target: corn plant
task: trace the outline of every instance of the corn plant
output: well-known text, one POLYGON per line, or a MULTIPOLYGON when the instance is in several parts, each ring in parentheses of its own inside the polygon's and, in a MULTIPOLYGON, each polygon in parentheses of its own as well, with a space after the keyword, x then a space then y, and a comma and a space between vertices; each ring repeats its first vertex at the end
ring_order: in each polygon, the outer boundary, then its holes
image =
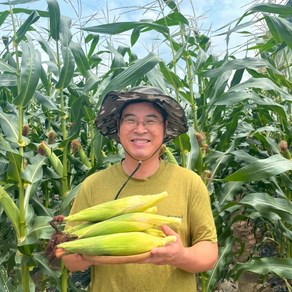
POLYGON ((231 27, 223 28, 221 32, 231 38, 233 33, 243 29, 248 30, 252 23, 244 20, 250 15, 258 12, 259 18, 253 22, 262 21, 266 24, 265 35, 250 36, 249 48, 239 49, 255 52, 254 57, 237 58, 228 51, 222 60, 208 52, 212 41, 192 25, 193 19, 186 18, 180 11, 180 6, 172 1, 158 1, 154 7, 157 11, 157 20, 87 25, 81 29, 85 39, 75 41, 71 19, 63 17, 56 0, 47 0, 45 11, 17 8, 17 2, 0 13, 0 25, 5 31, 8 23, 12 29, 2 36, 3 44, 0 61, 0 157, 1 181, 0 190, 1 258, 0 267, 3 277, 0 283, 1 290, 29 291, 51 289, 58 291, 76 290, 65 268, 60 263, 54 270, 43 254, 47 241, 55 230, 47 223, 57 214, 68 214, 72 202, 80 184, 86 176, 121 159, 121 149, 117 144, 101 136, 94 128, 95 115, 104 96, 109 90, 121 90, 141 84, 150 84, 170 91, 186 110, 190 127, 189 131, 166 145, 165 158, 193 170, 201 175, 209 189, 217 228, 220 247, 220 258, 214 271, 200 274, 199 278, 202 291, 213 291, 225 278, 237 280, 244 271, 252 271, 268 278, 275 274, 285 281, 286 288, 291 286, 291 184, 291 117, 291 21, 291 7, 281 5, 259 4, 252 7, 231 27), (239 221, 248 221, 257 233, 261 233, 254 251, 247 262, 235 262, 233 252, 236 239, 232 232, 233 224, 239 221), (171 58, 166 60, 154 50, 141 59, 134 53, 133 48, 147 32, 154 32, 160 44, 165 44, 171 58), (111 38, 130 31, 130 44, 116 45, 111 38), (276 250, 272 256, 263 253, 264 247, 272 242, 276 250), (45 29, 39 30, 44 19, 49 26, 45 29))

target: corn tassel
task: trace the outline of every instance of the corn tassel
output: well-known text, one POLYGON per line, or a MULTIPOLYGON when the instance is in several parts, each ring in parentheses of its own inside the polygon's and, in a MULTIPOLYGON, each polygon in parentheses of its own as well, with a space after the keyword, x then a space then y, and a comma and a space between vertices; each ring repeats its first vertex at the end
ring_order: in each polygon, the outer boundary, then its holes
POLYGON ((131 196, 110 201, 87 208, 82 210, 77 213, 68 216, 64 218, 67 221, 86 221, 95 222, 102 221, 121 214, 133 212, 142 212, 148 209, 156 204, 166 197, 168 196, 167 192, 162 192, 162 193, 151 195, 141 195, 131 196))
POLYGON ((78 238, 82 238, 113 233, 127 232, 140 231, 157 226, 160 226, 164 224, 181 224, 181 219, 176 217, 169 217, 155 214, 140 212, 135 213, 129 213, 120 215, 85 227, 73 232, 78 238))
POLYGON ((150 251, 152 248, 165 246, 167 244, 176 241, 176 236, 171 236, 161 237, 153 236, 143 232, 127 232, 125 233, 119 233, 79 239, 59 244, 55 253, 56 257, 61 257, 65 254, 76 253, 93 256, 121 256, 134 255, 144 253, 150 251))

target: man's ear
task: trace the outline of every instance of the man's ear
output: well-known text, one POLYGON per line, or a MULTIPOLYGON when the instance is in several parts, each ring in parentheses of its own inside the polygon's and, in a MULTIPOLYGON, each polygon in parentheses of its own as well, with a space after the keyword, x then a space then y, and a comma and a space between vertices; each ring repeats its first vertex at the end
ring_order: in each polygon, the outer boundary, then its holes
POLYGON ((168 124, 168 120, 165 120, 164 125, 164 139, 166 136, 166 131, 168 124))
POLYGON ((117 124, 117 136, 120 137, 120 122, 118 119, 117 124))

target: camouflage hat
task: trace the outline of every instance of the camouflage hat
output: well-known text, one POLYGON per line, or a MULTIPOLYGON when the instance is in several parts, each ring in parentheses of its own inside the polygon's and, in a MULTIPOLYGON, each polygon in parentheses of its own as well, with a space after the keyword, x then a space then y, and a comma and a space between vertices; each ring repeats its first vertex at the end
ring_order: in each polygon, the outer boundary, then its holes
POLYGON ((184 110, 178 102, 171 97, 163 93, 160 89, 146 86, 140 86, 125 92, 112 91, 107 94, 104 99, 101 106, 95 122, 96 126, 102 134, 119 142, 118 131, 118 121, 120 118, 121 112, 124 108, 126 104, 135 101, 146 101, 153 102, 165 111, 168 123, 165 135, 164 142, 166 142, 187 131, 187 121, 184 110))

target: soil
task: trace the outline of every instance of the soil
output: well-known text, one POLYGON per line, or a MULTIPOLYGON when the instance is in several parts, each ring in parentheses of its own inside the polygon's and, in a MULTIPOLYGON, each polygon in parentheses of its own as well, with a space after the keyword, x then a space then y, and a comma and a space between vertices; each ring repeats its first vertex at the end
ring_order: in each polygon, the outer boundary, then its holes
MULTIPOLYGON (((228 281, 224 281, 220 286, 217 292, 283 292, 289 292, 284 283, 281 279, 273 278, 268 279, 265 283, 261 283, 260 279, 260 275, 250 272, 243 272, 239 278, 237 282, 228 281)), ((241 221, 243 222, 238 222, 233 225, 233 235, 241 240, 245 244, 245 249, 243 253, 239 256, 234 258, 234 262, 245 262, 249 259, 252 254, 260 251, 255 251, 255 246, 259 239, 254 235, 253 228, 247 221, 241 221)), ((261 252, 269 253, 269 256, 273 252, 273 247, 268 247, 267 250, 261 252)), ((234 251, 236 251, 240 248, 238 244, 234 246, 234 251)))

